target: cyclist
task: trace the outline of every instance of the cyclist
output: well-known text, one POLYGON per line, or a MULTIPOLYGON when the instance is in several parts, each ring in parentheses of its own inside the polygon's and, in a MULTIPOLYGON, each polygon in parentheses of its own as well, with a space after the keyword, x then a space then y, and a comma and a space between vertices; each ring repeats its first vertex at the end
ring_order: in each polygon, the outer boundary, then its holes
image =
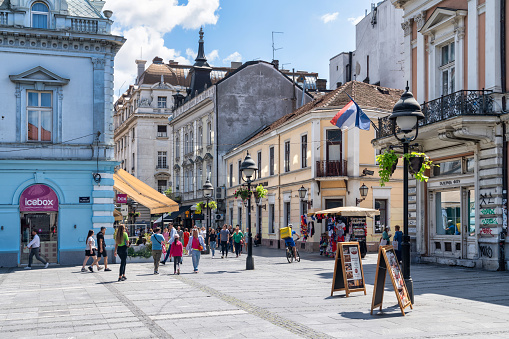
MULTIPOLYGON (((300 237, 292 228, 291 234, 291 236, 287 238, 284 238, 285 242, 285 246, 286 246, 292 249, 294 257, 295 258, 297 258, 296 249, 296 245, 294 240, 293 237, 295 235, 297 236, 297 240, 301 239, 300 238, 300 237)), ((293 225, 292 224, 288 224, 288 226, 291 229, 293 225)))

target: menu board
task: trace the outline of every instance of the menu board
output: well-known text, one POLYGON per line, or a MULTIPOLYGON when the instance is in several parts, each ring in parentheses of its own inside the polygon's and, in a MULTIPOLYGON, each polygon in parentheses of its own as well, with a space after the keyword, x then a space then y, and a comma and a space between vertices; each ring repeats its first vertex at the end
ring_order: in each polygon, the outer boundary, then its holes
POLYGON ((373 292, 373 297, 372 301, 371 314, 373 314, 373 309, 378 308, 382 309, 383 298, 386 273, 389 273, 402 314, 405 315, 404 309, 409 306, 413 309, 403 277, 395 252, 392 246, 381 246, 379 249, 379 253, 375 278, 375 284, 373 292))
POLYGON ((334 273, 333 278, 333 283, 331 291, 331 297, 335 291, 345 290, 347 298, 351 292, 362 291, 366 294, 360 251, 359 244, 358 242, 343 242, 338 244, 334 273))

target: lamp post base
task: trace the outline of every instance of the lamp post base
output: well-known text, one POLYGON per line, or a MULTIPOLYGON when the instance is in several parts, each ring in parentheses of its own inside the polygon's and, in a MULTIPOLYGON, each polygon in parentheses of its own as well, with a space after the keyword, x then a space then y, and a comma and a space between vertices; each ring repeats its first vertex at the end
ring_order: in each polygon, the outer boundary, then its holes
POLYGON ((254 270, 254 260, 252 256, 248 256, 246 259, 246 270, 254 270))
POLYGON ((411 303, 414 304, 414 300, 413 285, 413 280, 410 276, 410 278, 405 279, 404 278, 407 289, 411 303))

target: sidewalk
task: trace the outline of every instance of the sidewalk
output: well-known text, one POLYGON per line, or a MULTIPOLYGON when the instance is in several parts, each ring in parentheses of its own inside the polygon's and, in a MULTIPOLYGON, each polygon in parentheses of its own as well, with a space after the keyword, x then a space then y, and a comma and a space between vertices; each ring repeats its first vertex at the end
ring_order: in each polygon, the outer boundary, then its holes
POLYGON ((0 328, 1 338, 224 338, 436 338, 442 337, 509 338, 507 323, 509 316, 509 273, 483 271, 463 268, 426 265, 412 265, 416 303, 413 310, 407 309, 405 318, 401 315, 391 283, 387 280, 382 313, 370 315, 370 310, 377 255, 369 254, 363 262, 368 295, 358 292, 345 299, 343 292, 337 292, 330 298, 334 260, 303 252, 301 262, 288 264, 283 251, 258 247, 254 249, 255 271, 245 271, 245 256, 222 259, 216 251, 216 258, 202 256, 199 274, 192 274, 191 257, 185 257, 181 276, 173 276, 173 262, 161 267, 159 276, 152 275, 153 265, 146 263, 127 264, 126 282, 117 282, 118 265, 110 265, 113 272, 81 273, 79 267, 65 267, 35 268, 31 271, 0 269, 0 328))

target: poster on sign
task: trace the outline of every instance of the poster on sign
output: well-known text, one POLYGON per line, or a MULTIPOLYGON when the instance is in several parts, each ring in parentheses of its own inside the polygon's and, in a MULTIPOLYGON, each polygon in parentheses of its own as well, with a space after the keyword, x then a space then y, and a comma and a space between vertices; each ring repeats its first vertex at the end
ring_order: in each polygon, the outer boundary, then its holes
POLYGON ((361 260, 359 242, 344 242, 338 244, 338 248, 336 254, 336 260, 333 278, 333 284, 331 292, 331 297, 335 291, 345 290, 347 298, 351 292, 363 291, 366 295, 366 291, 361 260))
POLYGON ((117 203, 123 204, 127 203, 127 194, 117 194, 117 203))

